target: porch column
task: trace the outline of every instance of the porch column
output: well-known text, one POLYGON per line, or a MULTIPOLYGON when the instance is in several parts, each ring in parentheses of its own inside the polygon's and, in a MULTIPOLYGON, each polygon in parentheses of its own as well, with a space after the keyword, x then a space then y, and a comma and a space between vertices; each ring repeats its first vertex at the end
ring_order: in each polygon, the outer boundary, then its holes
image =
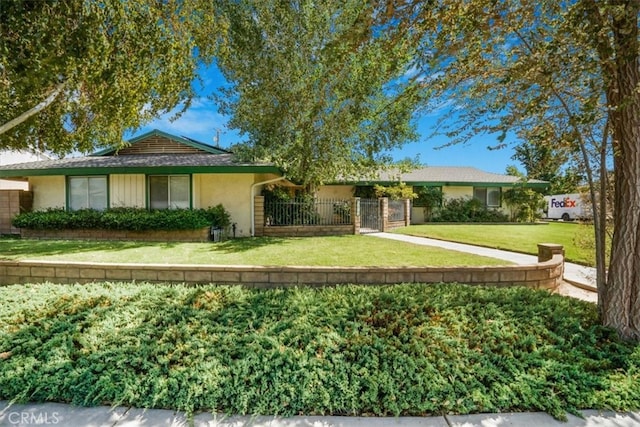
POLYGON ((385 232, 389 231, 389 216, 388 199, 389 198, 385 197, 380 199, 380 204, 381 226, 382 230, 380 231, 385 232))
POLYGON ((404 202, 404 209, 405 213, 404 220, 405 226, 409 226, 411 221, 411 203, 410 199, 405 199, 404 202))
POLYGON ((258 237, 264 235, 264 196, 254 196, 254 224, 255 228, 254 232, 254 236, 258 237))
POLYGON ((352 214, 351 219, 353 227, 353 235, 360 235, 361 220, 360 205, 360 197, 353 197, 351 201, 351 210, 352 214))

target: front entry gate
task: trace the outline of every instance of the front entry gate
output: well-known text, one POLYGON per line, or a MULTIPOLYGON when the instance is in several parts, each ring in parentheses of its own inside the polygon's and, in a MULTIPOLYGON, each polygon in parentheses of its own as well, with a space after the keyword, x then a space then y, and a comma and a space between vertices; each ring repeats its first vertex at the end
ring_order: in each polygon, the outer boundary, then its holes
POLYGON ((382 230, 381 199, 360 199, 360 233, 362 234, 378 232, 382 230))

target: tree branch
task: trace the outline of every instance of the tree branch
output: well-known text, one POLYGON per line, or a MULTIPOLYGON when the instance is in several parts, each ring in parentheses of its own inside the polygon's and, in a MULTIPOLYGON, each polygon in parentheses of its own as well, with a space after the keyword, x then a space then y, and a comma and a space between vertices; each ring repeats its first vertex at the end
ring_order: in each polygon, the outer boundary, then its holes
POLYGON ((49 94, 45 100, 38 104, 34 107, 26 111, 19 116, 0 126, 0 135, 6 132, 16 126, 22 123, 31 117, 37 114, 50 105, 63 90, 66 86, 66 82, 62 82, 57 85, 49 94))

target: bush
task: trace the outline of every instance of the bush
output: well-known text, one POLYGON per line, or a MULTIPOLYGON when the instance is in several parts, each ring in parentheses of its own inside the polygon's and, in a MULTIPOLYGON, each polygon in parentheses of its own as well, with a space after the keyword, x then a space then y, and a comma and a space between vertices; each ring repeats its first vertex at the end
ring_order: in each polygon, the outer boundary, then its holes
POLYGON ((557 417, 582 409, 637 410, 640 400, 640 346, 617 339, 614 332, 599 326, 596 305, 522 288, 491 288, 454 285, 351 286, 265 290, 209 286, 166 286, 155 284, 106 284, 76 285, 21 285, 0 288, 0 355, 0 400, 69 402, 78 405, 117 405, 232 414, 421 416, 426 414, 528 411, 546 411, 557 417))
POLYGON ((44 211, 28 212, 17 215, 12 222, 15 227, 22 228, 44 230, 84 229, 133 230, 137 231, 156 230, 181 230, 196 229, 210 226, 225 228, 230 225, 230 215, 223 206, 220 204, 214 207, 190 210, 186 209, 154 210, 150 211, 139 208, 114 208, 103 211, 99 211, 88 209, 73 211, 66 211, 62 209, 49 209, 44 211))
POLYGON ((432 222, 508 222, 508 217, 507 215, 495 209, 489 209, 481 204, 481 202, 475 199, 458 198, 448 200, 443 208, 438 211, 432 218, 432 222))

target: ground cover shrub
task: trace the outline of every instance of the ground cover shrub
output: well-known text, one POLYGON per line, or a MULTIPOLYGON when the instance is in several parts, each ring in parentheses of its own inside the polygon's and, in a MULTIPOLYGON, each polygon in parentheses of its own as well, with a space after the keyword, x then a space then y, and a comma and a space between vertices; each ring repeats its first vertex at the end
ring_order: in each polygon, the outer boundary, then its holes
POLYGON ((432 222, 508 222, 508 216, 496 209, 491 209, 483 206, 481 202, 475 199, 464 198, 448 199, 442 208, 438 209, 433 215, 431 219, 432 222))
POLYGON ((584 408, 627 410, 640 406, 640 347, 618 340, 613 332, 598 325, 595 305, 524 288, 499 289, 458 285, 405 285, 253 290, 237 287, 200 286, 196 287, 106 283, 86 285, 19 285, 0 288, 0 399, 23 401, 58 401, 84 405, 108 404, 196 411, 205 410, 235 414, 425 415, 429 414, 522 411, 546 411, 557 417, 584 408))
POLYGON ((17 215, 12 222, 15 227, 41 230, 88 229, 131 230, 137 231, 156 230, 177 230, 196 229, 210 226, 225 228, 230 225, 230 215, 222 205, 204 209, 182 209, 148 210, 140 208, 113 208, 102 211, 87 209, 72 211, 67 211, 63 209, 50 209, 42 211, 27 212, 17 215))

